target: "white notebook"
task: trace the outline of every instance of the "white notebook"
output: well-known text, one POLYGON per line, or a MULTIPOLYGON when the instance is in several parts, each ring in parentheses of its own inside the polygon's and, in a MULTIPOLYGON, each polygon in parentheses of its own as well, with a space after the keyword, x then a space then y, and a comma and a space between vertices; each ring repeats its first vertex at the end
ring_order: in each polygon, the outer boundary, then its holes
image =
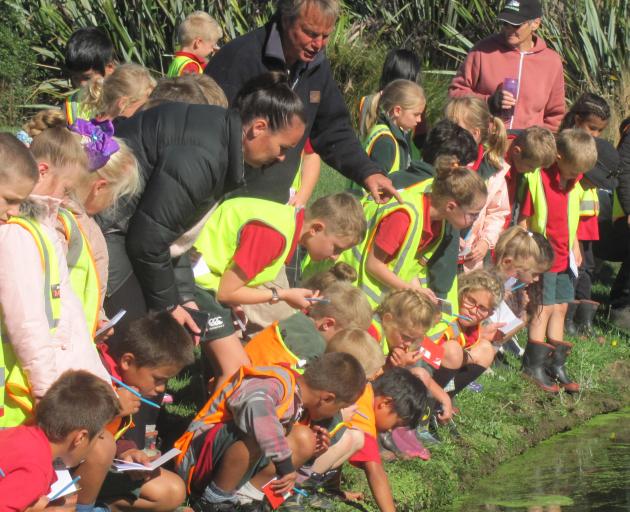
POLYGON ((113 467, 117 472, 136 471, 153 471, 182 452, 178 448, 173 448, 152 462, 145 466, 145 465, 133 462, 129 462, 118 459, 114 459, 113 463, 113 467))

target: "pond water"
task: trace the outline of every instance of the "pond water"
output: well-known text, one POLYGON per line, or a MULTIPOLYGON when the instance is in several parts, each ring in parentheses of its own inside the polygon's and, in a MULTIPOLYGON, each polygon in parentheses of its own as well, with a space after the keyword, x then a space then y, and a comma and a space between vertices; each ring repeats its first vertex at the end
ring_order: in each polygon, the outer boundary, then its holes
POLYGON ((459 500, 451 510, 455 512, 498 511, 556 512, 619 511, 630 511, 630 407, 618 412, 597 417, 582 426, 571 431, 555 436, 499 467, 496 472, 480 480, 473 492, 459 500))

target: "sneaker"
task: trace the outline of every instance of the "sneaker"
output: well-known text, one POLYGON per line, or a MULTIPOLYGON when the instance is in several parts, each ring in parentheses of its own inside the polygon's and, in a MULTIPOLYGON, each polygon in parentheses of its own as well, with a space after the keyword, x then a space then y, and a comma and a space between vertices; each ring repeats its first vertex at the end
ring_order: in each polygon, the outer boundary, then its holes
POLYGON ((428 429, 421 427, 415 430, 415 434, 419 441, 423 443, 423 445, 437 445, 441 443, 441 441, 431 433, 428 429))
POLYGON ((483 389, 483 385, 475 381, 474 381, 467 385, 467 389, 476 393, 480 393, 483 389))
POLYGON ((508 351, 520 359, 523 355, 525 351, 518 342, 518 337, 514 335, 511 339, 504 343, 502 347, 503 347, 504 351, 508 351))

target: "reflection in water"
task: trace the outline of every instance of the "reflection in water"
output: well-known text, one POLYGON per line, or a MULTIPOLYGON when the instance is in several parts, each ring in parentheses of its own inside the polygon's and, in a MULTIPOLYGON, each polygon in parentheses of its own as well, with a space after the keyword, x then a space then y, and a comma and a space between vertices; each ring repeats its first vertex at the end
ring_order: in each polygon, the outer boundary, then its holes
POLYGON ((498 468, 496 472, 480 481, 472 494, 461 499, 452 510, 459 512, 494 511, 510 511, 545 512, 630 511, 630 407, 617 413, 597 417, 581 427, 554 437, 498 468))

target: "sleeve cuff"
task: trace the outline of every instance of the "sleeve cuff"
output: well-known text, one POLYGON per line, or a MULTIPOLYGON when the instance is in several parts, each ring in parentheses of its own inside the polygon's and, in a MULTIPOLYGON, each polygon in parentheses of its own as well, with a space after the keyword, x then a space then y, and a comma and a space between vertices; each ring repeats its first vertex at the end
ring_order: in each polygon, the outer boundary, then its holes
POLYGON ((283 460, 277 461, 273 461, 276 469, 276 473, 280 478, 287 474, 291 473, 295 471, 295 469, 290 456, 283 460))

